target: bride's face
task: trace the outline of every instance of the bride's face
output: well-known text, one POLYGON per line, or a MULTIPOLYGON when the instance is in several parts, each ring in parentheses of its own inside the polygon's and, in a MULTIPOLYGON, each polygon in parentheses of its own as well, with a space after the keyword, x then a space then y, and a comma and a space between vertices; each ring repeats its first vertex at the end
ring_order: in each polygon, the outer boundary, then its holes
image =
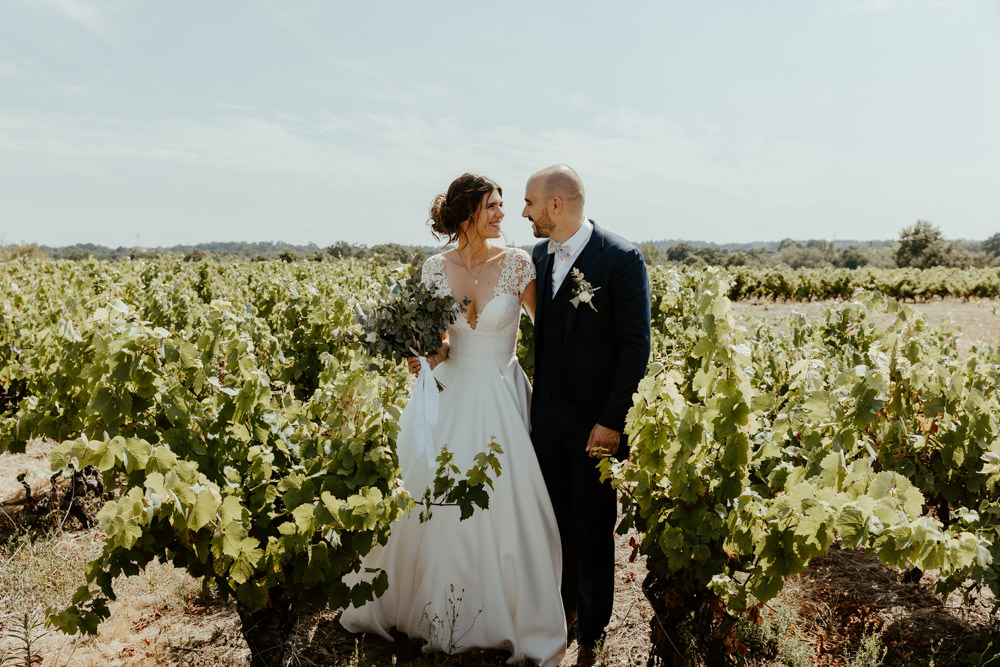
POLYGON ((493 190, 490 194, 484 197, 471 223, 467 229, 467 233, 482 238, 497 238, 501 237, 500 225, 504 215, 502 198, 498 190, 493 190))

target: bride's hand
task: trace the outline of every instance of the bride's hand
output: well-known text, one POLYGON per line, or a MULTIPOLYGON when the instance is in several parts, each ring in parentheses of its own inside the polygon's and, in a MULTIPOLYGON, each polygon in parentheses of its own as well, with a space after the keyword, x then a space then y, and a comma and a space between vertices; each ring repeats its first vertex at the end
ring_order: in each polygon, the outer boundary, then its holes
MULTIPOLYGON (((433 371, 438 364, 447 359, 450 348, 449 342, 445 340, 441 348, 434 353, 427 356, 428 364, 433 371)), ((408 357, 407 360, 410 371, 416 376, 420 373, 421 365, 418 357, 408 357)))

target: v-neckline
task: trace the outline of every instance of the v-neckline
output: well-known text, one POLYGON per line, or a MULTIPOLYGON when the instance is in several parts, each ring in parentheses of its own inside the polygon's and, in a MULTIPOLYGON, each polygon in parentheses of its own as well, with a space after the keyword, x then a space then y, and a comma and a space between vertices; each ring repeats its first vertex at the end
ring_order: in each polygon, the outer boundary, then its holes
POLYGON ((499 295, 495 294, 480 308, 476 312, 476 323, 474 324, 470 321, 466 315, 462 315, 463 319, 464 319, 471 330, 476 331, 479 320, 482 314, 485 310, 499 295))
MULTIPOLYGON (((490 291, 491 295, 481 308, 473 310, 473 303, 470 298, 467 310, 471 312, 475 312, 475 325, 471 322, 466 314, 461 315, 471 330, 475 331, 481 315, 485 310, 497 297, 497 288, 502 281, 506 258, 509 249, 503 249, 497 255, 486 260, 484 264, 496 259, 501 262, 500 271, 490 291)), ((442 267, 444 279, 453 298, 458 303, 464 303, 455 294, 452 282, 448 276, 447 263, 459 264, 442 255, 442 260, 444 260, 444 266, 442 267)), ((463 299, 468 299, 468 297, 463 297, 463 299)))

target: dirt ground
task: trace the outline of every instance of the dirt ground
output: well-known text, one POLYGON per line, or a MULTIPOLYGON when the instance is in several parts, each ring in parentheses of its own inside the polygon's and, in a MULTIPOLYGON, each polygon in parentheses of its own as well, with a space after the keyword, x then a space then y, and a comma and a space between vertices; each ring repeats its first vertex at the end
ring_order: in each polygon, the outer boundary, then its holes
MULTIPOLYGON (((47 607, 62 608, 83 579, 84 564, 99 553, 103 534, 54 518, 45 535, 17 536, 6 517, 0 520, 0 593, 0 665, 6 655, 16 657, 21 625, 26 613, 34 648, 43 665, 107 667, 121 665, 248 665, 249 654, 232 604, 203 597, 200 586, 183 572, 168 565, 152 564, 141 575, 116 582, 117 600, 111 604, 112 617, 101 626, 96 637, 70 637, 38 625, 47 607)), ((789 579, 783 592, 769 604, 769 613, 792 608, 796 620, 784 629, 781 641, 800 640, 812 655, 806 665, 845 665, 866 634, 879 633, 890 652, 886 664, 948 664, 948 655, 993 621, 991 597, 964 601, 958 593, 943 601, 933 593, 934 573, 927 573, 919 583, 906 583, 900 573, 859 552, 836 550, 814 560, 807 572, 789 579)), ((296 665, 465 665, 503 665, 508 655, 494 650, 451 657, 421 653, 421 643, 401 637, 392 643, 373 636, 354 636, 340 629, 337 611, 323 611, 301 620, 296 630, 296 665)), ((651 653, 650 624, 654 617, 640 586, 646 574, 642 557, 630 563, 632 534, 618 538, 616 605, 607 640, 597 656, 580 655, 574 643, 560 665, 646 665, 651 653)), ((964 333, 960 348, 964 353, 973 340, 1000 345, 998 302, 943 300, 913 306, 928 316, 930 324, 957 324, 964 333)), ((25 454, 0 454, 0 501, 20 489, 15 475, 27 471, 28 481, 45 482, 50 444, 33 442, 25 454)), ((817 318, 829 304, 737 303, 737 314, 745 323, 757 318, 775 319, 799 310, 817 318)), ((750 655, 751 665, 791 664, 750 655)))
POLYGON ((6 499, 23 486, 16 478, 19 473, 26 473, 25 480, 34 487, 47 484, 48 476, 48 457, 51 451, 51 444, 39 440, 29 443, 24 454, 14 454, 7 452, 0 453, 0 499, 6 499))
POLYGON ((986 627, 1000 618, 992 613, 995 600, 988 590, 966 601, 958 590, 943 600, 933 590, 936 579, 933 572, 926 573, 919 583, 908 583, 897 568, 884 566, 875 558, 859 551, 832 549, 828 554, 813 560, 805 573, 791 578, 778 600, 797 609, 801 628, 797 632, 814 648, 821 665, 845 664, 844 656, 856 650, 865 634, 880 633, 883 645, 888 649, 887 664, 954 664, 976 648, 977 640, 985 649, 985 644, 979 636, 986 627))
MULTIPOLYGON (((885 664, 963 664, 948 660, 950 654, 966 655, 968 642, 990 622, 993 600, 988 596, 965 602, 957 592, 944 601, 933 593, 933 572, 918 583, 906 583, 901 572, 859 552, 834 549, 828 555, 815 559, 805 573, 789 578, 782 593, 768 604, 769 610, 793 609, 794 620, 777 639, 784 642, 797 636, 812 652, 811 665, 845 666, 866 634, 881 633, 882 643, 891 650, 885 664)), ((239 619, 232 604, 201 597, 200 586, 183 572, 168 565, 151 564, 141 575, 116 582, 117 601, 111 603, 112 615, 93 637, 71 637, 52 630, 37 629, 34 650, 46 665, 93 667, 144 665, 248 665, 249 652, 239 630, 239 619)), ((421 653, 421 642, 400 636, 392 643, 375 636, 354 636, 340 628, 338 611, 323 611, 302 619, 295 630, 295 665, 362 667, 390 665, 490 667, 504 665, 508 654, 495 650, 451 656, 421 653)), ((0 625, 5 633, 16 629, 24 609, 28 609, 33 621, 41 620, 45 606, 29 595, 64 604, 83 577, 84 562, 100 552, 100 531, 71 531, 47 541, 33 553, 30 546, 4 556, 2 580, 19 569, 26 585, 5 585, 0 598, 0 625)), ((650 635, 651 609, 640 587, 646 571, 641 557, 630 564, 629 535, 619 539, 616 604, 606 643, 597 655, 580 655, 574 642, 560 667, 594 665, 647 666, 651 651, 650 635)), ((778 658, 764 658, 748 654, 750 666, 791 664, 778 658)), ((0 640, 0 655, 15 648, 16 642, 0 640)))

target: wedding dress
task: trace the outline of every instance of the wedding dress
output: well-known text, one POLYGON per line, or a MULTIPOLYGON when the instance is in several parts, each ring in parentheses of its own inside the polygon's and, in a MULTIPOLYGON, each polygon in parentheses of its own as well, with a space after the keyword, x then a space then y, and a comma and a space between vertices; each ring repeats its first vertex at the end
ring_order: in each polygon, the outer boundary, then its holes
MULTIPOLYGON (((498 260, 499 273, 490 300, 481 306, 472 324, 461 314, 448 332, 450 356, 435 368, 434 375, 445 387, 440 394, 439 417, 432 441, 438 448, 445 443, 455 455, 454 462, 464 473, 493 438, 502 447, 500 475, 495 479, 488 510, 476 509, 471 517, 460 522, 458 507, 434 507, 432 518, 421 525, 417 510, 393 524, 387 544, 374 550, 363 559, 362 567, 384 569, 388 575, 388 591, 360 608, 347 607, 340 618, 343 626, 353 632, 374 632, 389 640, 391 627, 427 641, 427 648, 453 653, 476 648, 494 648, 512 651, 511 662, 527 659, 547 667, 557 665, 565 652, 566 630, 560 592, 561 550, 556 521, 528 432, 530 385, 515 356, 522 291, 536 275, 530 256, 520 249, 508 248, 498 260)), ((413 402, 403 412, 397 446, 404 485, 417 500, 435 476, 425 457, 413 455, 413 402)), ((463 296, 452 289, 442 254, 427 259, 421 278, 434 287, 447 289, 460 300, 463 296)))

